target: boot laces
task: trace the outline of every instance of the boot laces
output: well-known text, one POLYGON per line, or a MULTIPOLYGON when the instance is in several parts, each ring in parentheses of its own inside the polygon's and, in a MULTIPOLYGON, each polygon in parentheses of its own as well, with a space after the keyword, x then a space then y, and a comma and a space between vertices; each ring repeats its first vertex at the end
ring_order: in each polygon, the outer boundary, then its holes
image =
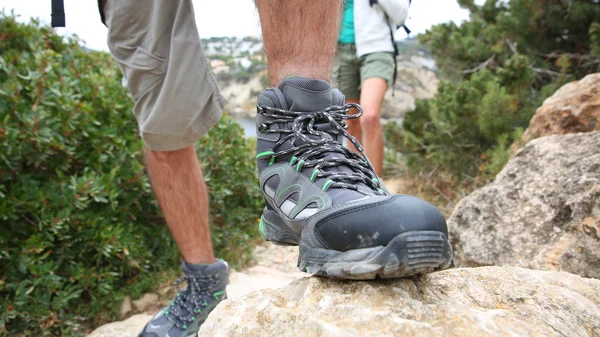
POLYGON ((218 281, 211 277, 202 277, 186 274, 179 278, 172 284, 179 291, 175 298, 171 303, 165 313, 169 319, 177 327, 184 330, 188 328, 188 324, 193 323, 204 308, 208 307, 209 301, 217 300, 210 291, 218 281), (187 287, 183 289, 178 288, 184 281, 187 282, 187 287))
POLYGON ((331 106, 323 110, 311 112, 299 112, 269 107, 258 106, 257 110, 260 115, 270 118, 257 126, 261 133, 282 133, 287 135, 283 137, 273 146, 272 162, 284 156, 292 155, 292 162, 297 163, 297 170, 304 168, 314 168, 311 180, 324 177, 330 181, 325 188, 344 188, 357 190, 357 184, 361 183, 366 185, 378 194, 384 193, 380 188, 380 182, 360 143, 347 130, 346 120, 358 119, 364 111, 358 104, 352 103, 341 106, 331 106), (342 142, 336 139, 338 135, 342 135, 352 143, 359 152, 359 154, 345 147, 342 142), (280 147, 289 140, 293 146, 284 149, 280 147), (334 169, 341 166, 348 166, 350 172, 334 169), (329 127, 325 132, 318 129, 326 123, 329 127), (356 108, 358 113, 352 115, 348 114, 351 108, 356 108))

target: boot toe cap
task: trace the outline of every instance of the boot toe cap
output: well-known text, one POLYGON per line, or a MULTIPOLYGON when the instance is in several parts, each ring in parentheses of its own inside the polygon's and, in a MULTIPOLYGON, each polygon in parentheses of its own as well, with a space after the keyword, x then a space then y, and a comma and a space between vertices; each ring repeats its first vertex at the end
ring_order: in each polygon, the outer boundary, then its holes
POLYGON ((367 248, 379 246, 385 246, 396 236, 407 232, 418 231, 436 231, 448 236, 446 221, 440 211, 432 205, 418 198, 405 195, 396 195, 380 201, 344 207, 320 220, 315 226, 315 234, 326 247, 339 251, 346 251, 352 249, 367 248))

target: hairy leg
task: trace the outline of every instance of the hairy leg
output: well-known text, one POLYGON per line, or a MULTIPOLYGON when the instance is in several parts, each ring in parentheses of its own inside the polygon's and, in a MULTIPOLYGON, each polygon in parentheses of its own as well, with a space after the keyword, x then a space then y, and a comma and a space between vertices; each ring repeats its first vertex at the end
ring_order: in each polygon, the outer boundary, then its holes
POLYGON ((194 264, 201 263, 215 263, 208 221, 208 194, 199 163, 193 145, 179 150, 162 152, 147 150, 147 166, 153 189, 171 232, 181 252, 185 262, 194 264))
POLYGON ((330 81, 333 58, 336 50, 342 6, 342 0, 256 0, 261 23, 266 55, 268 63, 269 78, 271 85, 275 86, 284 78, 290 76, 299 76, 330 81))
MULTIPOLYGON (((360 122, 360 117, 359 119, 347 120, 348 127, 348 131, 352 136, 356 138, 361 145, 363 144, 362 137, 362 130, 360 122)), ((349 149, 350 149, 358 153, 358 151, 351 142, 348 141, 347 145, 349 149)), ((351 103, 355 103, 359 104, 360 103, 358 99, 347 99, 345 104, 351 103)), ((354 108, 348 113, 355 114, 359 112, 354 108)))
POLYGON ((362 85, 361 92, 360 103, 364 111, 363 116, 359 119, 362 128, 363 138, 363 145, 365 152, 372 164, 377 174, 381 176, 383 165, 384 149, 384 145, 382 125, 380 119, 380 114, 385 92, 387 88, 387 82, 380 78, 367 78, 362 85))

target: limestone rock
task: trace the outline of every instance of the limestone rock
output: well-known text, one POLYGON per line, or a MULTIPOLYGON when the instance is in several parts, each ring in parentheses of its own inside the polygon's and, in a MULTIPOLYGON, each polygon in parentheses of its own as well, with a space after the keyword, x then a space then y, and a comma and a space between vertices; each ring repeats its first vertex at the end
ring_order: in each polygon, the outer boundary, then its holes
POLYGON ((142 329, 146 324, 153 316, 146 314, 139 314, 132 316, 126 320, 118 322, 109 323, 97 329, 86 337, 134 337, 138 335, 142 329))
POLYGON ((157 294, 151 293, 145 293, 140 299, 136 300, 133 301, 133 305, 136 309, 138 311, 145 311, 145 310, 157 305, 159 301, 159 297, 157 294))
POLYGON ((244 83, 233 81, 219 83, 219 87, 221 88, 221 93, 227 101, 226 109, 232 116, 240 118, 241 117, 254 117, 256 113, 256 97, 259 92, 264 89, 261 80, 261 76, 266 76, 264 72, 260 72, 251 78, 248 82, 244 83))
POLYGON ((380 281, 339 281, 317 277, 303 278, 282 289, 258 291, 238 299, 225 301, 213 311, 199 332, 199 336, 428 336, 600 336, 600 280, 582 278, 568 273, 537 271, 512 267, 481 267, 479 268, 446 270, 418 278, 380 281))
POLYGON ((381 113, 382 119, 390 121, 401 121, 406 113, 415 109, 415 101, 418 99, 426 99, 433 98, 437 92, 437 88, 439 80, 436 77, 435 73, 426 67, 426 61, 431 59, 420 58, 415 56, 410 58, 400 55, 398 59, 397 76, 397 80, 394 92, 391 88, 386 92, 381 113))
MULTIPOLYGON (((251 292, 264 289, 272 289, 285 287, 294 280, 307 275, 298 271, 296 264, 298 253, 298 247, 278 246, 270 244, 263 246, 256 246, 254 256, 257 264, 246 269, 241 272, 230 271, 227 293, 228 298, 235 299, 246 295, 251 292)), ((99 327, 87 337, 137 337, 139 333, 153 316, 146 314, 133 316, 123 321, 115 322, 99 327)), ((152 295, 141 297, 151 300, 145 309, 138 309, 153 313, 157 311, 166 304, 164 299, 170 299, 176 294, 170 286, 158 291, 164 300, 160 301, 152 295)), ((134 306, 143 305, 134 301, 134 306)))
POLYGON ((550 97, 545 100, 543 104, 536 112, 530 123, 529 127, 523 135, 523 144, 534 138, 555 134, 564 134, 582 132, 590 132, 600 130, 600 73, 588 75, 581 80, 572 82, 563 86, 550 97))
POLYGON ((509 265, 538 269, 566 271, 588 277, 600 278, 600 132, 558 136, 550 136, 533 140, 517 153, 491 183, 476 191, 459 202, 448 222, 451 242, 455 251, 455 261, 458 266, 509 265))
POLYGON ((125 298, 124 298, 120 308, 120 314, 121 318, 124 318, 128 313, 132 311, 132 301, 130 297, 129 296, 125 296, 125 298))

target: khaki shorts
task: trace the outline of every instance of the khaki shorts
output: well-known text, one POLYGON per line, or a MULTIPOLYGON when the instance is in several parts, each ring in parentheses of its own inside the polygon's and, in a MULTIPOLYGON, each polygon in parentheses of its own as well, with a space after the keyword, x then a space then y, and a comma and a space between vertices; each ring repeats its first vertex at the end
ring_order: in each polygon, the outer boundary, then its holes
POLYGON ((135 101, 134 111, 142 138, 148 148, 155 151, 168 151, 180 149, 193 144, 207 132, 220 119, 225 101, 219 92, 217 84, 204 55, 195 22, 191 0, 101 0, 101 11, 108 30, 108 45, 111 53, 120 66, 124 77, 122 81, 135 101))
POLYGON ((393 52, 378 52, 364 55, 359 58, 357 57, 355 44, 338 44, 338 50, 334 66, 334 79, 338 87, 347 99, 360 99, 360 89, 362 85, 367 78, 383 78, 388 84, 388 88, 392 85, 394 66, 393 52))

